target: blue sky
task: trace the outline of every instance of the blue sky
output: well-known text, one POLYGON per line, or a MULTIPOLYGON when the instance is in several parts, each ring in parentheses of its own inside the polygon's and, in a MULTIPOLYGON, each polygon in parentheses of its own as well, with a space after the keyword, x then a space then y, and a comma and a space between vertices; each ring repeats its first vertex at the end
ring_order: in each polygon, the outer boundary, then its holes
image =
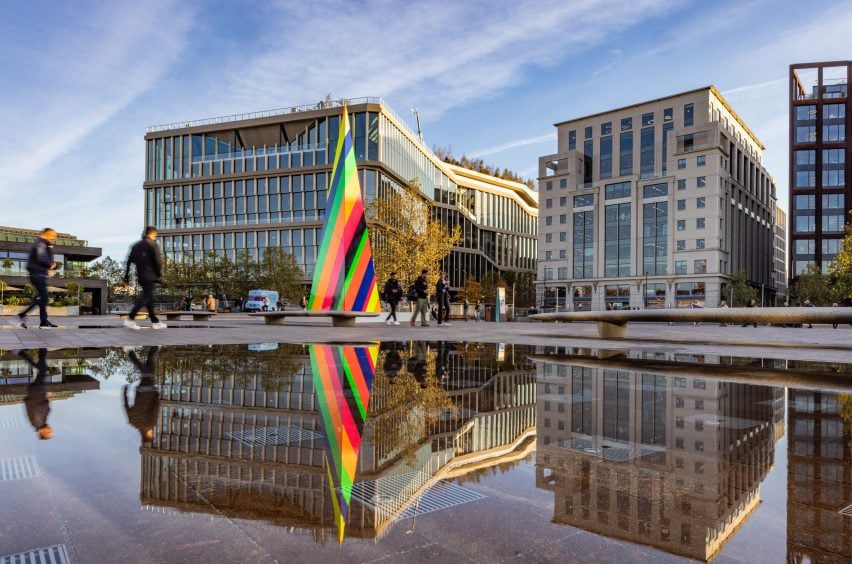
POLYGON ((556 152, 553 123, 710 84, 715 84, 766 145, 764 163, 777 180, 780 203, 787 206, 787 72, 790 63, 852 58, 852 2, 809 1, 567 0, 401 2, 192 1, 152 0, 138 3, 33 1, 1 3, 0 22, 0 224, 36 228, 48 225, 80 236, 114 256, 122 256, 143 227, 144 132, 149 125, 312 103, 331 93, 333 97, 381 96, 413 126, 412 105, 419 109, 426 143, 473 155, 533 178, 539 156, 556 152))

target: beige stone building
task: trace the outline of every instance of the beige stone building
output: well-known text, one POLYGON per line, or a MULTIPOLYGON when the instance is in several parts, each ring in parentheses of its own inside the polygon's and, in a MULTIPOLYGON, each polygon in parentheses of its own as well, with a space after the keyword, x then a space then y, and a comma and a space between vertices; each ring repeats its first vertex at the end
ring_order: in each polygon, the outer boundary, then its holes
POLYGON ((716 306, 729 297, 726 285, 738 271, 744 270, 750 283, 763 290, 764 303, 772 303, 777 290, 773 285, 776 191, 774 180, 761 163, 764 146, 714 86, 710 86, 555 124, 558 134, 557 153, 539 157, 539 245, 538 280, 539 300, 544 306, 580 310, 609 308, 716 306))

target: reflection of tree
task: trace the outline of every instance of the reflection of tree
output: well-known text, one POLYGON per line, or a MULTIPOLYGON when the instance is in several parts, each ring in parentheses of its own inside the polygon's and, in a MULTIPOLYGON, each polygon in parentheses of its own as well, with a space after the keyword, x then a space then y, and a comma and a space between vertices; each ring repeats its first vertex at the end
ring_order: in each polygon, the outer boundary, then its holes
POLYGON ((245 345, 197 345, 169 347, 162 349, 159 355, 156 369, 157 379, 162 382, 166 379, 173 383, 192 381, 193 385, 205 387, 217 387, 229 379, 233 379, 235 389, 246 389, 250 388, 250 380, 258 377, 263 391, 281 391, 290 380, 304 365, 306 353, 303 345, 279 344, 277 349, 262 351, 249 351, 245 345))
POLYGON ((129 385, 138 380, 139 376, 138 372, 132 364, 128 360, 126 355, 122 349, 118 348, 109 348, 104 350, 104 355, 88 367, 92 375, 107 380, 114 376, 122 376, 129 385))
POLYGON ((838 410, 841 417, 847 425, 852 425, 852 395, 848 394, 838 394, 838 410))
POLYGON ((424 342, 417 342, 399 351, 399 344, 393 343, 379 354, 370 402, 370 415, 364 435, 375 447, 380 460, 396 456, 410 458, 427 438, 430 427, 442 419, 457 417, 458 410, 444 389, 440 388, 436 373, 436 353, 424 342), (399 355, 406 360, 400 364, 393 360, 388 361, 389 355, 399 355))

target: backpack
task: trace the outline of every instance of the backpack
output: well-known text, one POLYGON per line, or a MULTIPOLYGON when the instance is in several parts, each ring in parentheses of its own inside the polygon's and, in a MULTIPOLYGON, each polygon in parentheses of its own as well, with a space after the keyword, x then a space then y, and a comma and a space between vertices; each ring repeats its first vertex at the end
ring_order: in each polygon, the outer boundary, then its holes
POLYGON ((418 299, 418 295, 417 290, 414 284, 410 285, 407 291, 407 298, 410 300, 414 300, 418 299))

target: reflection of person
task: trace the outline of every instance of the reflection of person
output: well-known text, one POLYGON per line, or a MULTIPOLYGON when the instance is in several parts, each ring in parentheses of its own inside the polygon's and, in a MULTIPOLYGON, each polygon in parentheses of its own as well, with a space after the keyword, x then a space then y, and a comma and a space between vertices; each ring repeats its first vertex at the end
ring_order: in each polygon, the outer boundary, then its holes
POLYGON ((27 394, 24 402, 29 420, 42 440, 50 440, 53 435, 52 429, 47 422, 48 416, 50 412, 49 397, 46 387, 49 371, 46 361, 47 349, 41 348, 38 354, 38 362, 34 362, 30 356, 25 351, 21 351, 17 354, 36 370, 36 378, 28 387, 27 394))
POLYGON ((137 279, 142 288, 142 292, 137 298, 133 307, 124 323, 125 327, 132 329, 141 329, 134 320, 137 314, 143 306, 147 308, 152 329, 166 329, 166 324, 158 320, 154 308, 154 294, 155 288, 161 277, 163 264, 159 248, 156 243, 158 232, 154 226, 147 226, 144 231, 143 237, 131 247, 125 269, 124 282, 129 284, 130 276, 130 264, 135 265, 137 279))
MULTIPOLYGON (((755 299, 750 299, 746 304, 745 308, 752 308, 757 307, 757 303, 755 299)), ((757 322, 753 323, 753 327, 758 327, 757 322)), ((746 327, 750 324, 750 323, 746 323, 741 326, 746 327)))
POLYGON ((413 356, 407 360, 407 370, 420 384, 421 388, 426 388, 426 369, 427 347, 427 343, 423 341, 416 341, 412 344, 414 345, 413 356))
POLYGON ((128 347, 126 350, 130 359, 141 373, 141 378, 136 387, 134 405, 130 407, 128 397, 128 386, 124 386, 123 390, 124 400, 124 407, 129 423, 139 431, 143 443, 152 441, 159 411, 159 391, 155 385, 154 372, 158 347, 149 347, 146 363, 142 362, 133 349, 128 347))
POLYGON ((52 328, 57 326, 48 320, 47 309, 49 298, 47 287, 47 278, 53 275, 59 264, 54 262, 53 245, 57 238, 56 231, 50 228, 44 228, 30 249, 27 265, 30 281, 36 290, 36 298, 32 300, 26 309, 18 314, 18 319, 15 324, 19 327, 26 328, 24 319, 29 312, 37 306, 39 308, 40 328, 52 328))
POLYGON ((396 343, 382 343, 382 348, 387 347, 387 351, 384 359, 383 368, 385 376, 392 382, 395 377, 399 374, 402 368, 402 360, 397 347, 396 343))

